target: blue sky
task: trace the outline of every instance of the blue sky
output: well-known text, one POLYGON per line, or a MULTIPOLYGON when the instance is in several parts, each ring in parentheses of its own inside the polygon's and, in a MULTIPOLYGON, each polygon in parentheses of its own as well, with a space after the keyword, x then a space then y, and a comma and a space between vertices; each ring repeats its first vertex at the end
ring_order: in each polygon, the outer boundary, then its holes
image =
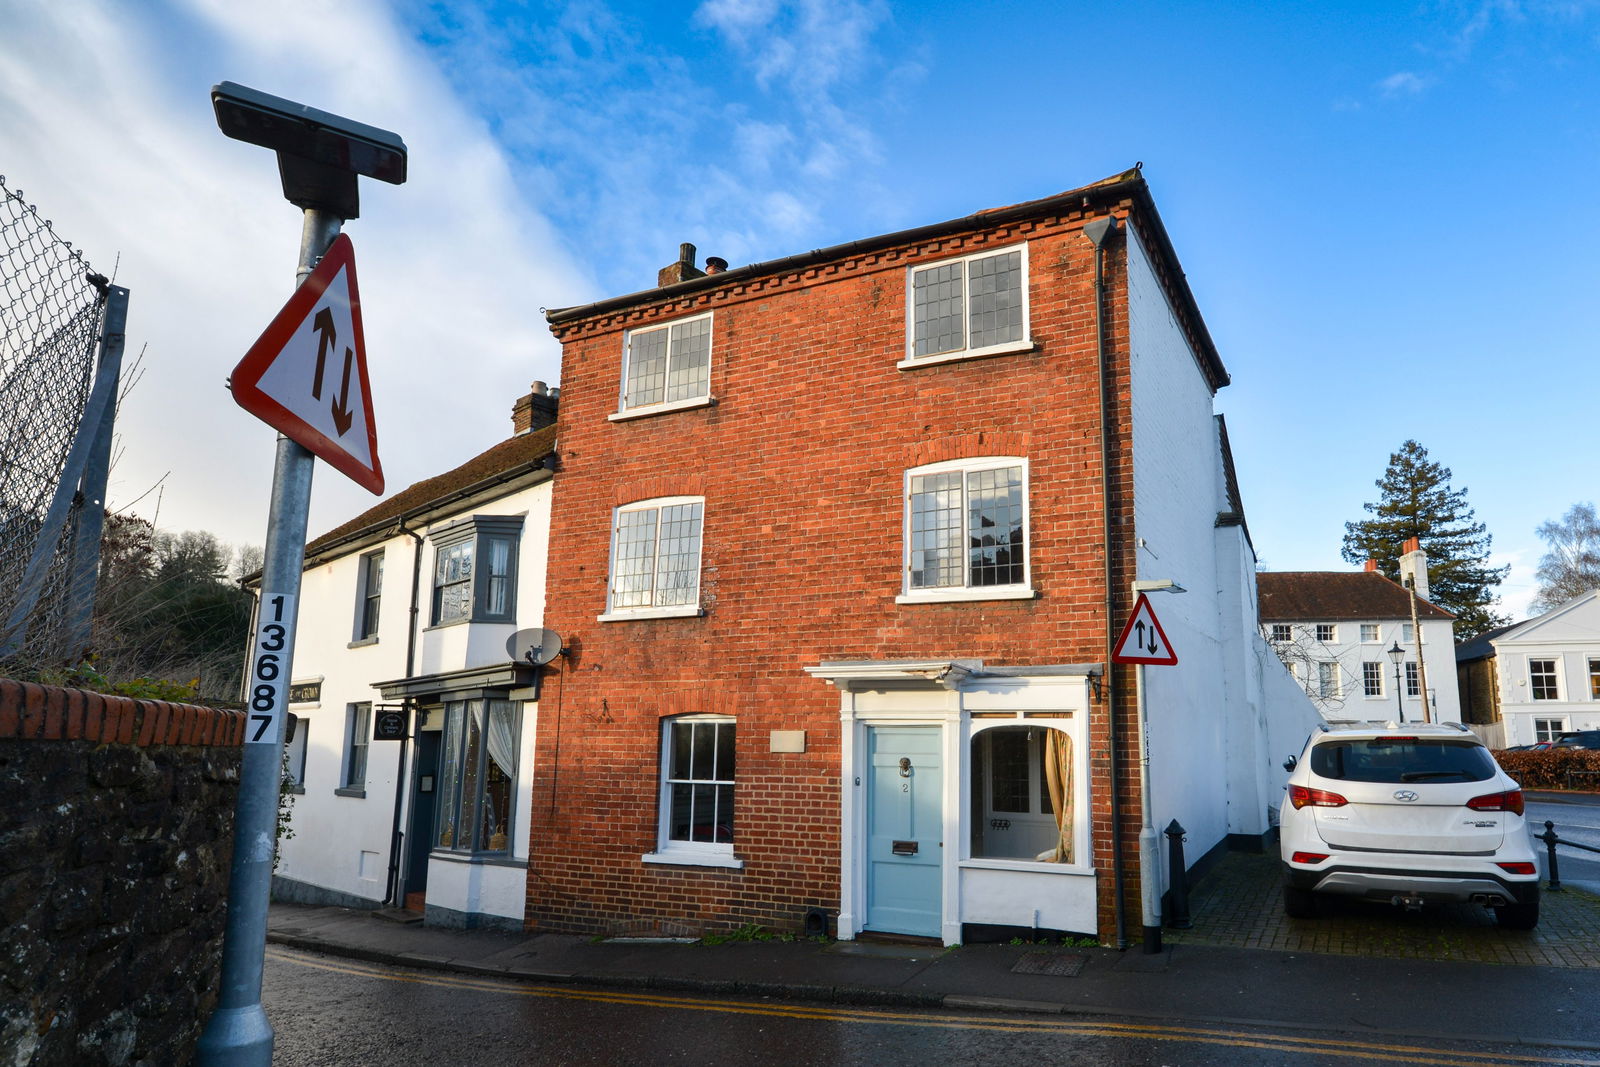
MULTIPOLYGON (((510 402, 535 378, 558 381, 558 354, 538 311, 647 287, 683 240, 739 265, 1075 188, 1140 161, 1234 384, 1222 391, 1255 547, 1271 569, 1337 569, 1344 521, 1360 518, 1391 451, 1413 436, 1454 473, 1511 569, 1504 606, 1519 617, 1534 587, 1538 524, 1596 496, 1592 377, 1600 223, 1600 3, 1242 4, 895 3, 842 0, 705 0, 699 3, 445 3, 20 0, 0 12, 0 173, 134 294, 129 336, 145 349, 144 376, 125 401, 112 500, 171 528, 206 528, 237 544, 263 539, 272 435, 231 403, 221 382, 288 294, 298 236, 297 212, 280 199, 271 155, 218 134, 206 95, 214 81, 233 80, 402 133, 411 149, 411 182, 363 188, 363 216, 346 227, 357 247, 380 444, 391 492, 470 456, 507 433, 510 402)), ((371 499, 324 467, 314 489, 312 533, 341 523, 371 499)))

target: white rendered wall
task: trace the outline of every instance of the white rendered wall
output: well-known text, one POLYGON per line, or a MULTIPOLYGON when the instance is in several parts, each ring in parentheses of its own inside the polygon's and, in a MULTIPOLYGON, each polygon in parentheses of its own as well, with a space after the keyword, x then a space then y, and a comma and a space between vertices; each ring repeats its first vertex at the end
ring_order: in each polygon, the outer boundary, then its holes
MULTIPOLYGON (((308 733, 304 794, 297 797, 291 822, 296 837, 284 843, 277 876, 379 903, 386 892, 400 742, 369 742, 365 797, 340 796, 334 791, 342 784, 347 704, 384 701, 373 683, 404 678, 415 540, 403 533, 303 572, 293 680, 323 682, 319 703, 290 705, 308 733), (384 587, 377 641, 353 646, 360 557, 381 548, 384 552, 384 587)), ((517 629, 540 626, 544 612, 551 486, 548 480, 487 504, 479 504, 430 524, 433 529, 466 516, 524 516, 518 559, 515 623, 428 627, 434 551, 422 529, 417 654, 413 677, 508 662, 505 641, 517 629)), ((428 903, 454 911, 522 918, 527 870, 516 866, 434 861, 429 865, 428 903)), ((524 704, 512 840, 512 858, 526 861, 537 704, 524 704)), ((409 822, 409 796, 401 825, 409 822)))
POLYGON ((1496 651, 1502 718, 1505 724, 1507 745, 1531 744, 1536 740, 1534 719, 1563 718, 1567 730, 1600 729, 1600 700, 1591 695, 1589 663, 1600 663, 1600 590, 1576 599, 1526 623, 1490 642, 1496 651), (1557 699, 1533 699, 1528 661, 1536 659, 1557 660, 1557 699))
POLYGON ((1225 726, 1245 679, 1224 677, 1229 651, 1222 618, 1225 599, 1237 604, 1237 594, 1222 592, 1222 577, 1236 584, 1238 573, 1219 575, 1214 530, 1223 495, 1219 480, 1211 393, 1136 235, 1130 227, 1127 244, 1133 443, 1134 527, 1138 579, 1173 579, 1187 590, 1186 594, 1151 593, 1151 605, 1179 659, 1178 665, 1145 667, 1150 747, 1152 821, 1158 832, 1176 818, 1188 833, 1187 858, 1203 855, 1228 833, 1228 738, 1225 726))
MULTIPOLYGON (((1290 659, 1294 662, 1300 684, 1308 687, 1310 700, 1327 719, 1392 720, 1403 713, 1406 722, 1424 720, 1423 696, 1408 696, 1403 664, 1400 679, 1400 701, 1396 700, 1394 667, 1385 652, 1397 642, 1405 649, 1407 662, 1415 660, 1415 644, 1404 637, 1410 619, 1373 619, 1361 620, 1296 620, 1289 623, 1294 633, 1290 659), (1338 692, 1325 698, 1318 691, 1317 663, 1327 661, 1339 664, 1338 692), (1368 697, 1365 692, 1362 662, 1376 662, 1381 665, 1383 684, 1380 694, 1368 697), (1329 642, 1315 640, 1315 626, 1320 622, 1333 624, 1335 639, 1329 642), (1364 642, 1360 637, 1362 621, 1378 625, 1378 639, 1364 642)), ((1448 620, 1421 620, 1420 624, 1427 687, 1432 696, 1432 721, 1451 722, 1460 721, 1460 706, 1454 656, 1453 624, 1448 620)), ((1272 623, 1262 624, 1263 635, 1270 635, 1272 623)))

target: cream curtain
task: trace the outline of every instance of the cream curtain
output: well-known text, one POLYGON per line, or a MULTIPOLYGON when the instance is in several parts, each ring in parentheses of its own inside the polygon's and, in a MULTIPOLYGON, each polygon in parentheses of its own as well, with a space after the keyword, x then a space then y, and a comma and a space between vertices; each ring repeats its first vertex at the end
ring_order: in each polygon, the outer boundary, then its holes
POLYGON ((1045 729, 1045 765, 1046 783, 1057 828, 1057 841, 1055 847, 1039 858, 1047 858, 1049 862, 1074 863, 1073 844, 1073 791, 1071 753, 1071 737, 1059 729, 1045 729))

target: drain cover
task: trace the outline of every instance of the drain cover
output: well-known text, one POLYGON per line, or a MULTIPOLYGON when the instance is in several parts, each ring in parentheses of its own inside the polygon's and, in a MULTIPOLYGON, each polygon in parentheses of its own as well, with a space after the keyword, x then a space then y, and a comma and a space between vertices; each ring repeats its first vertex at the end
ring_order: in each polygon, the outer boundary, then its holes
POLYGON ((1070 977, 1078 976, 1089 959, 1085 956, 1063 953, 1030 952, 1024 955, 1012 968, 1012 973, 1070 977))

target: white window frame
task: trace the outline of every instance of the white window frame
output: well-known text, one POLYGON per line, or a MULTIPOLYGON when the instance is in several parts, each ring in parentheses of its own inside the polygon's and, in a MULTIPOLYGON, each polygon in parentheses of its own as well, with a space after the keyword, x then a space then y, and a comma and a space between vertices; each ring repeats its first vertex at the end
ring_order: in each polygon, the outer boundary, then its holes
POLYGON ((706 406, 714 403, 710 385, 715 341, 714 313, 708 312, 698 315, 688 316, 629 330, 624 333, 621 378, 619 387, 618 410, 608 417, 611 421, 621 421, 669 412, 706 406), (672 333, 675 328, 703 320, 706 324, 707 337, 704 372, 705 382, 704 391, 696 395, 647 403, 629 403, 629 385, 635 339, 655 332, 667 331, 666 379, 663 384, 663 397, 670 383, 673 366, 672 333))
POLYGON ((722 714, 697 713, 662 718, 658 737, 658 806, 657 843, 655 851, 641 856, 642 862, 649 864, 708 866, 742 869, 745 863, 734 855, 734 842, 700 842, 671 839, 672 790, 674 785, 690 782, 729 786, 733 789, 735 814, 738 808, 737 757, 734 777, 726 779, 674 779, 670 777, 674 727, 681 725, 692 727, 697 724, 724 724, 733 728, 735 752, 738 748, 738 730, 736 717, 722 714))
POLYGON ((1279 643, 1294 641, 1292 624, 1284 623, 1270 623, 1269 628, 1269 640, 1279 643))
POLYGON ((372 703, 368 701, 347 703, 340 781, 336 794, 365 798, 368 773, 372 730, 372 703))
POLYGON ((1029 463, 1026 458, 1010 456, 985 456, 935 463, 904 471, 902 489, 902 516, 901 591, 895 602, 901 604, 936 603, 1036 598, 1037 594, 1031 583, 1032 543, 1030 501, 1031 484, 1029 463), (1014 467, 1020 469, 1021 489, 1023 548, 1022 581, 1002 585, 972 585, 968 547, 970 534, 966 527, 968 509, 966 505, 968 477, 973 474, 1014 467), (913 541, 912 483, 915 478, 952 473, 962 474, 962 522, 963 584, 937 587, 915 587, 911 586, 913 541))
POLYGON ((1328 644, 1337 642, 1337 625, 1332 623, 1316 623, 1315 628, 1315 636, 1317 641, 1328 644))
POLYGON ((632 502, 613 509, 611 526, 611 548, 606 591, 606 612, 597 617, 601 623, 653 618, 692 617, 704 614, 700 604, 705 535, 705 498, 701 496, 676 496, 656 498, 632 502), (685 604, 658 605, 660 572, 659 568, 661 527, 660 512, 666 508, 699 504, 700 512, 693 571, 695 578, 693 601, 685 604), (655 536, 650 555, 651 576, 650 605, 619 606, 614 603, 617 578, 619 534, 622 528, 621 521, 623 516, 647 510, 656 511, 655 536))
POLYGON ((1413 660, 1404 662, 1404 676, 1405 694, 1407 698, 1421 698, 1421 691, 1420 672, 1417 662, 1413 660))
POLYGON ((1542 656, 1528 658, 1528 681, 1530 701, 1545 702, 1561 701, 1560 669, 1561 659, 1557 657, 1542 656), (1551 694, 1546 696, 1539 695, 1535 679, 1536 673, 1543 676, 1546 672, 1535 670, 1535 664, 1549 664, 1548 676, 1550 683, 1551 694))
POLYGON ((1566 717, 1555 717, 1539 716, 1533 718, 1534 738, 1535 743, 1548 741, 1553 742, 1564 732, 1568 730, 1566 717))
POLYGON ((1359 623, 1359 633, 1360 641, 1364 643, 1371 643, 1381 641, 1381 632, 1379 623, 1359 623))
POLYGON ((1595 700, 1600 700, 1600 658, 1589 658, 1587 664, 1590 699, 1595 700))
POLYGON ((1407 622, 1401 624, 1401 634, 1400 643, 1408 646, 1413 645, 1416 641, 1416 634, 1414 624, 1407 622))
POLYGON ((1027 241, 1016 244, 987 249, 968 255, 915 264, 907 268, 905 277, 906 325, 905 357, 897 365, 901 370, 961 360, 982 358, 1031 350, 1034 346, 1031 335, 1029 247, 1027 241), (1022 336, 1015 340, 974 348, 970 348, 970 266, 973 262, 1019 251, 1021 324, 1022 336), (962 325, 963 347, 922 356, 916 356, 915 318, 916 276, 922 272, 958 264, 962 264, 962 325))
POLYGON ((1362 661, 1363 683, 1363 691, 1365 696, 1371 698, 1381 698, 1384 694, 1384 666, 1382 661, 1362 661), (1373 684, 1374 678, 1377 684, 1374 690, 1373 684))
POLYGON ((1316 691, 1315 695, 1321 700, 1338 699, 1341 694, 1341 672, 1337 661, 1318 661, 1317 666, 1316 691))

